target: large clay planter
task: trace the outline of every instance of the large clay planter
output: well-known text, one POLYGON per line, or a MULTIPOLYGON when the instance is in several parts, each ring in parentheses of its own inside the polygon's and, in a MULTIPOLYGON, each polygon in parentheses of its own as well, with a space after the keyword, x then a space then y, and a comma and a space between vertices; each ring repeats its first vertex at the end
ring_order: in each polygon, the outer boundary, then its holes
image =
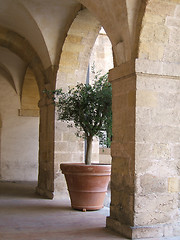
POLYGON ((60 166, 62 172, 65 176, 71 201, 72 208, 81 210, 85 211, 86 210, 97 210, 102 208, 103 206, 105 195, 107 191, 108 184, 110 180, 111 170, 111 165, 99 165, 97 164, 89 165, 73 163, 62 163, 60 166))

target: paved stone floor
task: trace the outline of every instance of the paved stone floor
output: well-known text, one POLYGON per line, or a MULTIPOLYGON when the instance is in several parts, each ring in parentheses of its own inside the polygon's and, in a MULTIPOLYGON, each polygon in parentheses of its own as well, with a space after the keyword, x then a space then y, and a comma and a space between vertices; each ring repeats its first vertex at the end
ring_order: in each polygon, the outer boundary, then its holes
MULTIPOLYGON (((36 183, 26 182, 25 183, 19 182, 0 182, 0 240, 73 240, 100 240, 127 239, 105 228, 106 217, 109 213, 109 208, 104 208, 98 211, 92 211, 84 212, 72 210, 70 206, 70 202, 68 199, 62 200, 57 199, 53 200, 43 199, 34 193, 36 183)), ((180 240, 180 238, 169 238, 169 240, 178 239, 180 240)), ((156 240, 160 239, 152 239, 156 240)))
POLYGON ((106 214, 107 216, 109 212, 107 207, 99 211, 92 211, 84 212, 72 210, 70 207, 70 203, 68 199, 64 200, 59 200, 57 199, 53 200, 43 199, 34 193, 36 183, 24 183, 0 182, 0 240, 72 240, 70 239, 77 240, 90 240, 96 239, 100 240, 123 239, 117 234, 105 228, 106 214))

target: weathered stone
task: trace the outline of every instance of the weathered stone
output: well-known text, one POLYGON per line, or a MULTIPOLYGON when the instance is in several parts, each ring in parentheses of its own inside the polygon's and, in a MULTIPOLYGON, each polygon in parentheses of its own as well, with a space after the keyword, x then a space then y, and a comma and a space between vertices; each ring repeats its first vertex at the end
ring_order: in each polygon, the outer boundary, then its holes
MULTIPOLYGON (((149 167, 150 168, 152 164, 150 160, 145 158, 143 159, 142 157, 138 156, 136 158, 136 166, 135 164, 136 173, 141 172, 149 171, 149 167)), ((138 188, 139 192, 140 191, 142 190, 138 188)))
POLYGON ((166 20, 166 24, 167 26, 180 27, 180 24, 178 18, 171 17, 167 17, 166 20))
POLYGON ((125 191, 114 192, 114 195, 120 200, 118 203, 116 199, 114 199, 114 202, 112 198, 111 207, 111 216, 115 219, 116 219, 123 224, 133 224, 133 216, 132 218, 133 212, 133 195, 131 195, 130 196, 129 191, 128 189, 125 191))
POLYGON ((172 178, 168 178, 168 191, 173 193, 177 192, 175 193, 179 193, 180 191, 180 177, 170 177, 172 178))
POLYGON ((70 52, 63 52, 61 56, 61 59, 60 64, 64 65, 64 66, 68 65, 72 65, 77 67, 79 66, 78 55, 78 54, 70 52))
POLYGON ((99 150, 99 161, 100 163, 111 164, 112 159, 111 155, 110 148, 103 148, 105 149, 101 148, 99 150))
POLYGON ((39 110, 35 109, 19 109, 18 114, 19 116, 30 117, 39 117, 39 110))
POLYGON ((137 126, 138 131, 136 136, 137 142, 141 142, 154 143, 156 140, 156 143, 165 143, 163 144, 170 143, 178 143, 179 141, 179 132, 178 134, 179 129, 178 127, 164 126, 149 126, 147 129, 147 126, 143 125, 139 125, 141 126, 137 126))
MULTIPOLYGON (((160 100, 158 109, 153 110, 150 118, 151 120, 151 124, 153 124, 153 125, 158 123, 158 125, 165 126, 169 125, 169 126, 173 125, 177 126, 179 122, 178 117, 177 119, 178 111, 175 107, 176 103, 176 99, 175 101, 173 98, 172 96, 172 102, 170 99, 170 102, 165 106, 167 107, 166 109, 162 107, 162 101, 164 100, 160 100), (174 109, 172 112, 172 105, 174 105, 174 109)), ((167 100, 168 102, 168 98, 167 96, 167 100)))
POLYGON ((142 40, 144 39, 148 39, 148 41, 153 42, 160 42, 158 43, 163 42, 161 43, 167 42, 168 36, 168 30, 166 26, 157 24, 158 25, 152 24, 148 24, 147 22, 146 26, 145 24, 142 30, 141 38, 142 40))
MULTIPOLYGON (((175 12, 175 16, 178 18, 180 18, 180 6, 178 5, 177 4, 175 12)), ((176 1, 178 2, 179 0, 176 1)))
POLYGON ((180 34, 180 29, 173 29, 175 28, 171 29, 170 34, 169 44, 174 45, 179 45, 180 43, 180 36, 179 38, 180 34))
POLYGON ((174 11, 176 6, 172 3, 169 1, 167 2, 166 0, 165 2, 162 0, 154 0, 156 1, 151 1, 148 5, 147 13, 148 12, 153 13, 161 16, 172 15, 174 14, 174 11))
POLYGON ((68 142, 56 142, 55 145, 55 151, 58 152, 64 152, 68 151, 68 142))
POLYGON ((152 238, 163 237, 163 230, 161 226, 157 227, 159 226, 154 226, 150 227, 134 227, 132 231, 132 239, 137 239, 148 238, 152 238))
POLYGON ((178 205, 177 196, 169 193, 162 193, 154 194, 156 193, 152 193, 146 196, 136 196, 135 207, 135 224, 138 226, 152 225, 157 224, 169 222, 173 219, 175 221, 179 220, 178 219, 178 211, 177 207, 178 205))
POLYGON ((176 236, 180 236, 180 222, 176 223, 173 227, 173 235, 176 236))
MULTIPOLYGON (((120 1, 112 6, 113 1, 91 1, 87 0, 71 1, 65 1, 61 10, 60 1, 54 1, 55 5, 47 5, 49 1, 38 1, 38 5, 34 5, 36 1, 11 1, 11 6, 7 8, 6 1, 2 1, 2 23, 11 29, 17 25, 17 34, 0 26, 0 35, 1 53, 7 47, 6 54, 1 55, 3 62, 16 83, 9 86, 4 84, 6 79, 0 69, 1 91, 1 99, 6 99, 0 102, 1 116, 1 176, 4 180, 8 175, 14 180, 14 172, 10 171, 10 166, 20 172, 23 179, 34 178, 32 169, 37 167, 37 161, 32 164, 18 159, 37 158, 37 153, 38 140, 31 145, 33 137, 38 138, 29 120, 17 116, 17 109, 21 109, 22 115, 33 114, 33 108, 20 107, 20 98, 24 72, 27 65, 33 68, 41 97, 39 104, 40 109, 39 154, 39 179, 37 191, 45 196, 53 197, 53 185, 55 181, 55 189, 64 192, 64 181, 58 165, 62 161, 83 161, 83 143, 74 138, 74 130, 68 131, 63 123, 56 125, 54 135, 54 108, 42 94, 43 89, 54 89, 56 82, 61 82, 56 85, 66 89, 75 86, 77 79, 80 83, 85 81, 91 50, 100 28, 100 23, 88 12, 87 8, 98 18, 108 34, 113 46, 115 67, 111 72, 109 77, 113 87, 113 134, 112 153, 113 157, 112 166, 112 195, 111 216, 107 221, 107 225, 131 238, 150 238, 180 236, 179 213, 180 202, 179 191, 180 155, 179 151, 180 133, 180 122, 179 118, 180 108, 180 70, 179 66, 180 58, 180 32, 179 27, 180 11, 179 0, 120 1), (17 20, 24 20, 21 24, 11 22, 15 17, 18 9, 17 20), (59 72, 56 80, 56 73, 59 66, 59 72), (30 14, 24 14, 24 8, 30 14), (58 186, 58 181, 62 182, 62 186, 58 186), (7 20, 5 16, 13 16, 7 20), (54 139, 55 143, 55 158, 54 155, 54 139), (5 158, 12 159, 5 162, 5 158), (10 54, 11 58, 5 59, 10 54), (68 11, 64 11, 67 5, 68 11), (16 151, 22 154, 16 155, 16 151), (58 62, 60 57, 60 67, 58 62), (20 3, 17 7, 16 2, 20 3), (138 55, 139 59, 135 60, 138 55)), ((29 101, 32 96, 27 93, 35 93, 27 88, 26 96, 26 100, 23 104, 29 105, 29 101)), ((105 53, 101 44, 97 57, 101 60, 105 53)), ((36 129, 38 129, 38 121, 34 118, 31 122, 36 129)), ((97 157, 96 150, 93 155, 97 157)))
POLYGON ((164 54, 164 61, 169 62, 174 62, 178 63, 180 58, 179 53, 180 53, 180 49, 179 45, 175 47, 170 45, 169 44, 168 48, 165 49, 164 54))
POLYGON ((158 177, 154 175, 150 174, 146 174, 141 177, 140 178, 140 184, 142 189, 142 193, 144 194, 155 193, 161 193, 166 191, 167 189, 166 179, 164 178, 158 177))
POLYGON ((157 105, 157 93, 155 92, 144 90, 138 90, 136 94, 137 94, 136 103, 137 106, 146 107, 156 107, 157 105))
POLYGON ((152 110, 151 108, 142 108, 138 106, 136 108, 136 116, 137 114, 136 122, 138 125, 151 124, 151 120, 152 110))
POLYGON ((173 232, 173 226, 172 225, 168 225, 168 224, 164 226, 164 232, 163 236, 166 237, 170 237, 174 235, 173 232))
MULTIPOLYGON (((160 63, 156 65, 155 61, 150 67, 151 62, 145 61, 144 69, 141 64, 137 61, 136 67, 140 73, 137 77, 136 101, 137 105, 135 115, 136 123, 135 140, 133 137, 133 130, 130 136, 128 132, 131 124, 133 127, 133 121, 127 121, 128 105, 124 108, 122 107, 116 115, 119 119, 116 118, 114 125, 118 130, 114 135, 114 141, 112 144, 113 163, 112 170, 114 172, 112 180, 112 209, 111 214, 112 218, 117 220, 122 224, 127 224, 128 221, 124 221, 123 216, 130 214, 134 215, 134 222, 138 230, 133 230, 132 233, 137 233, 139 238, 146 237, 162 237, 164 233, 163 227, 157 227, 156 224, 170 222, 178 219, 178 204, 177 195, 172 195, 168 193, 168 180, 167 176, 177 176, 177 161, 173 160, 172 155, 172 146, 176 146, 179 140, 179 121, 177 117, 179 111, 176 107, 177 103, 177 88, 179 88, 179 80, 171 78, 171 80, 158 75, 166 72, 164 64, 160 63), (132 177, 131 170, 133 173, 134 160, 133 153, 135 153, 135 181, 127 180, 132 177), (125 202, 129 202, 128 196, 125 192, 125 186, 132 198, 131 207, 125 202), (126 146, 130 140, 131 144, 129 150, 126 146), (153 71, 154 76, 146 74, 153 71), (135 214, 129 210, 135 208, 135 214), (148 225, 156 225, 148 228, 144 227, 148 225), (136 192, 133 198, 133 188, 136 192), (127 154, 131 151, 133 155, 127 154), (115 169, 120 169, 119 173, 115 169), (140 75, 144 73, 143 69, 146 75, 140 75), (132 151, 135 146, 135 152, 132 151), (161 66, 159 70, 157 66, 161 66)), ((124 87, 124 82, 120 80, 119 85, 116 79, 114 92, 116 93, 113 111, 118 111, 118 102, 121 96, 125 99, 129 93, 124 87), (118 90, 122 85, 122 89, 118 90), (120 95, 122 91, 124 95, 120 95)), ((177 74, 177 71, 172 74, 177 74)), ((125 217, 126 220, 129 218, 125 217)))
POLYGON ((152 14, 151 12, 147 12, 144 17, 144 21, 148 23, 155 24, 164 24, 165 20, 165 16, 161 16, 158 14, 152 14))
MULTIPOLYGON (((158 92, 164 92, 176 94, 178 89, 180 88, 180 84, 178 79, 173 79, 172 77, 166 78, 161 77, 163 76, 155 76, 159 74, 161 75, 164 74, 163 69, 166 68, 171 65, 173 69, 174 68, 175 70, 174 64, 169 64, 171 63, 165 64, 163 64, 158 62, 154 62, 143 60, 137 60, 137 71, 140 73, 142 70, 142 65, 144 69, 145 67, 145 73, 149 73, 149 71, 151 71, 153 75, 149 75, 147 74, 146 76, 140 75, 138 75, 137 82, 137 88, 142 90, 144 89, 153 91, 158 92)), ((172 76, 175 76, 176 72, 178 76, 178 70, 177 68, 175 72, 173 72, 171 71, 172 76)))

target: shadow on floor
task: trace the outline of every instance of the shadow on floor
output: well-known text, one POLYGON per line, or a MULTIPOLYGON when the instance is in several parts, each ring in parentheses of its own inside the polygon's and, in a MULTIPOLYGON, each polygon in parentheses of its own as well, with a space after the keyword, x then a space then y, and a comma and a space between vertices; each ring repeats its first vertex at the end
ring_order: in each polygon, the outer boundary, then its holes
POLYGON ((29 182, 23 183, 25 182, 11 181, 0 181, 0 193, 1 193, 0 197, 8 197, 25 198, 43 198, 37 194, 36 194, 35 190, 37 185, 37 182, 29 182))
POLYGON ((1 214, 0 223, 0 239, 5 240, 82 240, 93 240, 97 239, 100 240, 125 239, 105 228, 106 224, 106 217, 109 213, 108 208, 104 208, 98 211, 90 211, 84 212, 71 209, 69 199, 53 199, 55 200, 44 199, 34 193, 38 182, 4 182, 0 181, 0 210, 1 214))

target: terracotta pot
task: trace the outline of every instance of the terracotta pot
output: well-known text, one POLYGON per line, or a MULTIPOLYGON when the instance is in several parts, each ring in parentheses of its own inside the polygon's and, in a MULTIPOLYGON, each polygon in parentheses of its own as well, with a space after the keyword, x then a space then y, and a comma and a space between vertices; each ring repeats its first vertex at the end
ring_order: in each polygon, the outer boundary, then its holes
POLYGON ((60 166, 62 172, 65 176, 71 201, 72 208, 81 210, 85 211, 86 210, 97 210, 102 208, 103 206, 105 195, 107 191, 108 184, 110 180, 111 170, 111 165, 101 165, 95 164, 89 165, 74 163, 62 163, 60 166))

